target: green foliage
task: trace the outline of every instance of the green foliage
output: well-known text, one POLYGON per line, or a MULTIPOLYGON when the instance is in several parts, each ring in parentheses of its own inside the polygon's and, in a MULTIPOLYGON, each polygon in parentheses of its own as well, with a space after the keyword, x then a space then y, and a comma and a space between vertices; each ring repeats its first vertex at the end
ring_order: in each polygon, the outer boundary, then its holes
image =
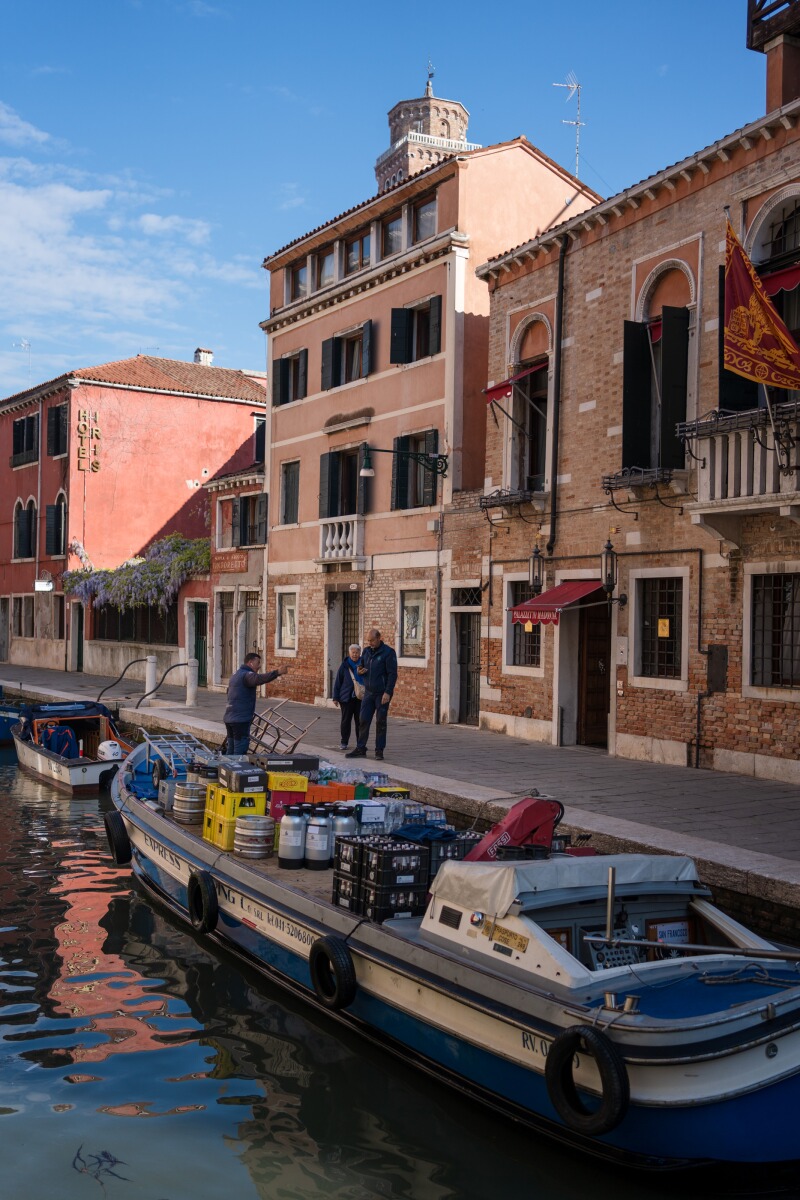
POLYGON ((132 558, 113 570, 95 570, 83 569, 66 572, 63 577, 64 592, 99 607, 108 603, 122 610, 144 606, 157 606, 166 612, 175 599, 184 580, 190 575, 208 573, 210 569, 210 541, 204 538, 189 540, 176 532, 151 545, 143 558, 132 558))

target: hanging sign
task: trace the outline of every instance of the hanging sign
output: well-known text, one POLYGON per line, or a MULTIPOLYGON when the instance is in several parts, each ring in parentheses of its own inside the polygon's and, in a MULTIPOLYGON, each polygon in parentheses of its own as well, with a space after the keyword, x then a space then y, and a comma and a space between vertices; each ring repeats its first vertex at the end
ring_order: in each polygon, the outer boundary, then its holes
POLYGON ((78 410, 77 437, 77 466, 79 470, 96 472, 100 471, 100 458, 99 453, 101 434, 98 424, 97 413, 89 410, 78 410))

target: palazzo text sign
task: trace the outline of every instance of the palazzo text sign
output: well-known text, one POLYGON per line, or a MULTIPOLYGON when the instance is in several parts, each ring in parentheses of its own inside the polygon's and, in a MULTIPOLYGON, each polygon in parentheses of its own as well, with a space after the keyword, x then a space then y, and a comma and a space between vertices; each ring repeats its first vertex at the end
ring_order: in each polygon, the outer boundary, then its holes
POLYGON ((230 552, 216 553, 212 554, 212 572, 245 572, 248 568, 248 555, 246 551, 236 551, 230 552))

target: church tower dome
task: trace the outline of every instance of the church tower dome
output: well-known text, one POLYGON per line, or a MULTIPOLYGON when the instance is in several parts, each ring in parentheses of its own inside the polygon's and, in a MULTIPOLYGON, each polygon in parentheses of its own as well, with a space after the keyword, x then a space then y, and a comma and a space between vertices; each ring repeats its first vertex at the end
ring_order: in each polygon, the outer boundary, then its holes
POLYGON ((399 101, 388 113, 390 147, 376 160, 375 171, 378 191, 384 191, 423 169, 451 156, 480 147, 467 141, 469 113, 460 102, 434 97, 432 85, 433 71, 430 67, 424 95, 416 99, 399 101))

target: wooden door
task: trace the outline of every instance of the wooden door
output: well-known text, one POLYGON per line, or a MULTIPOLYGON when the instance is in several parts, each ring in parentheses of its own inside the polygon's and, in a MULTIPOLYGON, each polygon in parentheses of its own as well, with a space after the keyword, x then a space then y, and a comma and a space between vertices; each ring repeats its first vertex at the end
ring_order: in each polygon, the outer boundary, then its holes
POLYGON ((480 682, 480 627, 481 613, 456 613, 457 643, 457 653, 459 669, 459 723, 474 725, 479 724, 480 682))
POLYGON ((611 654, 611 606, 606 603, 593 601, 580 609, 579 644, 579 684, 577 741, 579 745, 593 746, 605 748, 608 744, 608 717, 610 705, 611 654))
POLYGON ((233 609, 233 593, 220 593, 219 600, 220 612, 221 658, 221 672, 223 680, 228 679, 234 670, 234 639, 235 615, 233 609))

